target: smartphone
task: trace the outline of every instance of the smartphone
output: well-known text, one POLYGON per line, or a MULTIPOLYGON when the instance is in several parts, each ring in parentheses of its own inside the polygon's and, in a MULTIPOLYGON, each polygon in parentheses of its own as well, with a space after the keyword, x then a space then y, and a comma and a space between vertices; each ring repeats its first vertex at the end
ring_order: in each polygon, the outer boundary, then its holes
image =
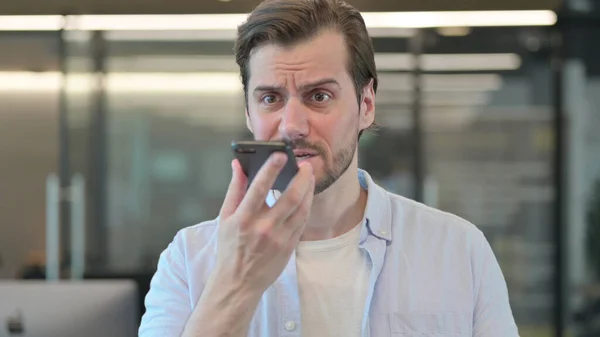
POLYGON ((298 172, 298 168, 295 156, 291 147, 286 142, 272 141, 232 141, 232 149, 236 158, 238 159, 244 172, 248 178, 250 184, 253 180, 258 172, 273 152, 282 152, 287 154, 288 160, 276 179, 274 184, 271 189, 279 191, 284 191, 292 179, 298 172))

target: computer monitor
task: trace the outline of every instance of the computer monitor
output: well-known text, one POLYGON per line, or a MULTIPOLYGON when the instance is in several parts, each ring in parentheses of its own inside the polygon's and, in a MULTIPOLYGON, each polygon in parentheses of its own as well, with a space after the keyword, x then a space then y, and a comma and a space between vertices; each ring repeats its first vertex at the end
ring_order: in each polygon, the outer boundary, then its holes
POLYGON ((86 280, 84 281, 58 281, 54 282, 38 281, 0 281, 0 337, 112 337, 137 337, 138 322, 137 287, 134 281, 126 280, 86 280))

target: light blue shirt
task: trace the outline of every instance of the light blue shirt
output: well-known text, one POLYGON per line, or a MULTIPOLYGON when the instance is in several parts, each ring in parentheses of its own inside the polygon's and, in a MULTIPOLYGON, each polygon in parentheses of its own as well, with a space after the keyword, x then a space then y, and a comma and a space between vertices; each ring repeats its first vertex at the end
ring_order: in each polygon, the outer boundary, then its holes
MULTIPOLYGON (((359 246, 367 252, 372 265, 366 303, 362 323, 363 336, 383 337, 388 336, 451 337, 518 337, 518 331, 511 312, 506 284, 501 270, 488 242, 480 230, 465 220, 388 192, 376 184, 365 171, 359 170, 359 179, 362 187, 369 192, 359 246)), ((152 280, 150 290, 145 299, 146 309, 139 331, 141 337, 180 336, 188 319, 201 295, 208 277, 216 262, 216 246, 218 219, 180 230, 160 257, 157 271, 152 280)), ((302 336, 301 313, 295 258, 293 253, 290 261, 278 279, 264 294, 257 308, 249 330, 249 337, 302 336)))

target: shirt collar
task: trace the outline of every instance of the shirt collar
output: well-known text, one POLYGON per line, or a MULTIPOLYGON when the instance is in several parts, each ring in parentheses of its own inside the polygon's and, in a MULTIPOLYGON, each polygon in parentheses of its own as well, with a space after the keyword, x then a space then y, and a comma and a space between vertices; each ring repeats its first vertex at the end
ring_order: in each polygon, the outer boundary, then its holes
MULTIPOLYGON (((370 175, 362 169, 358 169, 358 177, 361 188, 368 191, 368 195, 366 207, 362 223, 363 227, 361 234, 361 243, 365 241, 369 234, 379 239, 386 240, 388 245, 392 242, 391 223, 391 211, 390 198, 388 192, 374 182, 370 175)), ((266 202, 271 208, 276 200, 273 193, 269 193, 266 202)))
POLYGON ((391 208, 389 194, 381 187, 377 185, 366 171, 359 169, 358 172, 358 176, 359 182, 362 188, 368 191, 368 195, 367 202, 364 214, 363 225, 363 232, 361 235, 361 242, 365 242, 367 234, 385 240, 390 244, 392 240, 391 225, 391 208))

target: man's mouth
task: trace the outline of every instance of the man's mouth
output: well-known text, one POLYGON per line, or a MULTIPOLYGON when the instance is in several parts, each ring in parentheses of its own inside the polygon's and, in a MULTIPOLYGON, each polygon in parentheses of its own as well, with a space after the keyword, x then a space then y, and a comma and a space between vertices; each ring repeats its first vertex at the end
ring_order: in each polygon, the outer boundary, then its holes
POLYGON ((315 156, 318 154, 317 152, 313 150, 303 149, 295 149, 294 151, 295 157, 297 161, 305 160, 315 156))

